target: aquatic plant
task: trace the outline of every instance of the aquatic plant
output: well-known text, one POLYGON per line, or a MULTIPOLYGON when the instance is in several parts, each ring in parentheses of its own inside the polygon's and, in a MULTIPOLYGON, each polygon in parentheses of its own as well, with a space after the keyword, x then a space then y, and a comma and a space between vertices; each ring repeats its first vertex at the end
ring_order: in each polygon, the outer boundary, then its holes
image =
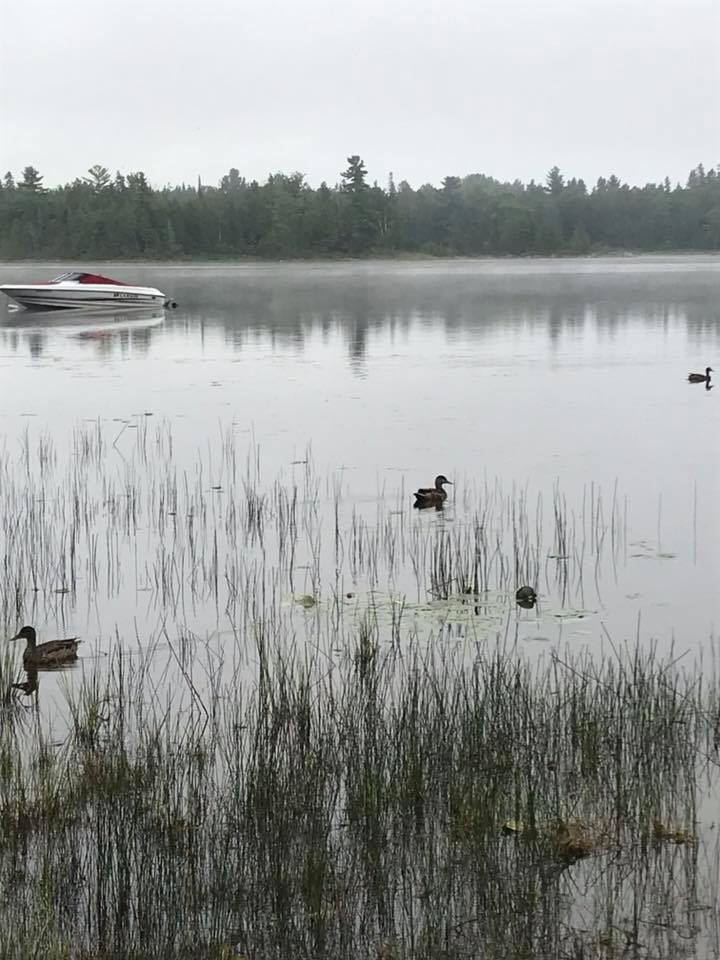
POLYGON ((53 437, 25 435, 18 453, 0 452, 0 610, 9 637, 21 622, 97 625, 75 670, 40 674, 32 697, 10 687, 23 673, 9 645, 0 650, 0 790, 0 954, 10 960, 31 955, 116 960, 145 957, 349 958, 580 957, 631 951, 674 958, 680 940, 704 956, 716 956, 715 842, 706 822, 716 779, 720 697, 714 663, 691 664, 648 643, 619 644, 603 631, 603 650, 559 645, 524 654, 517 638, 523 626, 587 619, 624 561, 628 536, 626 506, 616 489, 608 500, 594 483, 572 504, 557 485, 548 495, 491 481, 463 485, 454 513, 415 516, 402 488, 365 505, 353 502, 340 475, 317 476, 310 453, 277 477, 263 478, 256 447, 245 456, 227 431, 188 462, 168 425, 139 418, 129 423, 78 426, 67 452, 53 437), (538 586, 537 610, 517 609, 514 590, 523 582, 538 586))

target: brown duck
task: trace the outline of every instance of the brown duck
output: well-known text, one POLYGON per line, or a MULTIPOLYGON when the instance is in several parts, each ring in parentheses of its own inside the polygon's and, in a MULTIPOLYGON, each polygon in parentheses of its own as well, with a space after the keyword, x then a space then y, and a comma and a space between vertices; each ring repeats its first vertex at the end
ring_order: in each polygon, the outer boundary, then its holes
POLYGON ((447 493, 444 489, 444 485, 448 484, 453 485, 443 474, 436 477, 434 487, 418 489, 414 494, 415 499, 414 506, 420 508, 425 507, 442 505, 447 498, 447 493))
POLYGON ((696 373, 690 373, 687 378, 689 382, 696 383, 700 383, 702 382, 709 383, 710 379, 710 375, 713 371, 711 367, 707 367, 705 373, 706 374, 696 373))
POLYGON ((54 666, 77 660, 77 647, 81 641, 76 637, 46 642, 38 645, 36 641, 36 632, 34 627, 25 625, 15 636, 10 638, 11 641, 26 639, 26 646, 23 656, 24 665, 47 666, 54 666))

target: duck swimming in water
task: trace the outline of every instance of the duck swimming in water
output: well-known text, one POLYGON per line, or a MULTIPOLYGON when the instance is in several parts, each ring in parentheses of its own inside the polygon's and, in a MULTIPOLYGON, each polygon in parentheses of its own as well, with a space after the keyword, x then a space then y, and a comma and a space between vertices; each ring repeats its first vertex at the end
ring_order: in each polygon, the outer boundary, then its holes
POLYGON ((22 657, 25 665, 31 664, 37 666, 54 666, 73 661, 77 659, 77 647, 81 641, 76 637, 51 641, 38 645, 36 641, 36 632, 34 627, 25 625, 15 636, 10 638, 11 641, 26 639, 26 647, 22 657))
POLYGON ((710 379, 710 375, 713 371, 711 367, 707 367, 705 373, 706 374, 694 373, 690 373, 687 378, 689 382, 696 383, 700 383, 702 382, 709 383, 710 379))
POLYGON ((522 586, 516 590, 516 601, 518 605, 526 609, 530 609, 534 607, 537 601, 537 595, 535 589, 529 586, 522 586))
POLYGON ((447 493, 444 489, 444 485, 448 484, 453 485, 444 475, 438 475, 435 479, 435 483, 434 487, 428 488, 419 488, 414 494, 415 500, 414 507, 420 508, 432 506, 441 506, 447 498, 447 493))

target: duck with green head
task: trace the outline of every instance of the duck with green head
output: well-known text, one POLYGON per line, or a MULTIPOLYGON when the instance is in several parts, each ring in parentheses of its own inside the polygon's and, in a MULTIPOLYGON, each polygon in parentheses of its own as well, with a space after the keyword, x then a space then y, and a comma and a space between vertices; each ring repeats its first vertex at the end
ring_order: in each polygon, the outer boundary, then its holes
POLYGON ((420 488, 414 492, 415 501, 413 507, 420 508, 434 506, 441 506, 447 498, 447 493, 444 489, 444 485, 453 484, 443 474, 436 477, 434 487, 426 488, 420 488))
POLYGON ((13 641, 23 639, 27 642, 23 657, 24 664, 32 664, 38 666, 54 666, 77 660, 77 647, 81 641, 76 637, 46 642, 38 645, 36 641, 36 632, 34 627, 26 625, 14 636, 9 639, 13 641))

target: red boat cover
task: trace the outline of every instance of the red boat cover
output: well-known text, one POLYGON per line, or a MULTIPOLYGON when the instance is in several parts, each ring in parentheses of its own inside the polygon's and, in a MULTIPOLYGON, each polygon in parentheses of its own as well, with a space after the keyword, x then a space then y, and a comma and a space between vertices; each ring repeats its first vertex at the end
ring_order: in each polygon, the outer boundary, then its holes
POLYGON ((123 281, 120 281, 98 275, 88 274, 83 274, 78 277, 78 282, 84 284, 95 284, 126 285, 123 281))
POLYGON ((119 285, 126 286, 125 282, 97 275, 86 273, 71 272, 63 274, 51 280, 34 281, 33 285, 41 285, 72 281, 84 284, 100 284, 119 285))

